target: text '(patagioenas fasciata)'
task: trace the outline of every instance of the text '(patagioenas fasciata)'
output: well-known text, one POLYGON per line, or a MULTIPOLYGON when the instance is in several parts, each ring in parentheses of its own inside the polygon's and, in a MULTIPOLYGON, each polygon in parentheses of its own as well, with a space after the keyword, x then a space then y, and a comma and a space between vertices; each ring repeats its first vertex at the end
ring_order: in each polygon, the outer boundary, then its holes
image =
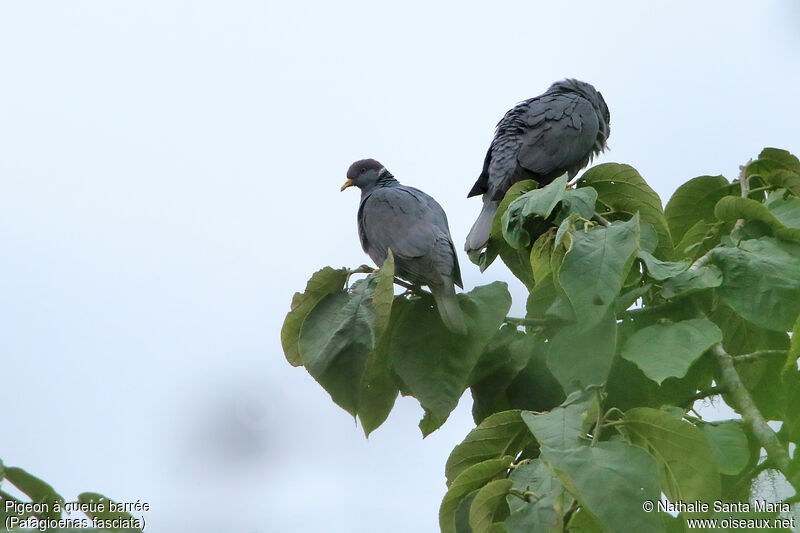
POLYGON ((416 285, 427 285, 430 289, 443 322, 447 328, 455 333, 463 335, 467 332, 464 316, 456 298, 454 285, 462 286, 460 270, 444 210, 432 197, 415 188, 401 185, 386 168, 374 159, 363 159, 352 164, 347 173, 347 180, 340 190, 355 185, 362 191, 358 215, 358 229, 362 248, 379 267, 383 264, 390 248, 394 257, 396 275, 416 285))
POLYGON ((610 114, 602 95, 590 84, 572 79, 555 83, 542 95, 523 101, 507 112, 497 126, 494 138, 486 155, 482 172, 468 195, 470 197, 482 194, 484 205, 467 238, 465 248, 470 253, 482 250, 489 238, 493 219, 505 194, 515 182, 533 178, 542 187, 566 172, 571 179, 599 153, 605 149, 610 132, 610 114))

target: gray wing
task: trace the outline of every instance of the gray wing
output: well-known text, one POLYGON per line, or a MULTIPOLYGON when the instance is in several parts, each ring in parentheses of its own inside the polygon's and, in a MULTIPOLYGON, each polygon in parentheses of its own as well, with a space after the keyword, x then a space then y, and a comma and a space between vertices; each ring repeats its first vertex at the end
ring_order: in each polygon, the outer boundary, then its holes
POLYGON ((392 250, 399 275, 419 284, 440 285, 442 276, 451 277, 460 284, 460 274, 444 211, 433 198, 421 191, 410 187, 400 186, 376 189, 362 203, 359 210, 359 233, 363 249, 380 266, 386 258, 388 249, 392 250))
POLYGON ((526 170, 551 180, 567 170, 573 177, 579 169, 588 164, 599 128, 599 121, 596 113, 590 102, 577 95, 554 94, 542 96, 530 103, 527 115, 527 127, 521 138, 522 142, 517 155, 517 163, 526 170))

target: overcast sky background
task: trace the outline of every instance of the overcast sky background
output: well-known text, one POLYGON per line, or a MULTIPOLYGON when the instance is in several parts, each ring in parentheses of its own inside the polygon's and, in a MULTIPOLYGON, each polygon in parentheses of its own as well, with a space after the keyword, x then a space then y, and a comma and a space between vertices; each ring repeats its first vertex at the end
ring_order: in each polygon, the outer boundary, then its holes
MULTIPOLYGON (((357 191, 338 192, 349 163, 366 156, 379 159, 403 182, 423 189, 444 205, 458 249, 481 206, 478 199, 466 200, 499 117, 516 102, 543 92, 555 80, 572 76, 595 84, 611 110, 611 150, 597 160, 632 163, 665 200, 683 180, 706 173, 735 177, 739 165, 768 145, 800 152, 800 3, 792 1, 630 2, 344 2, 26 2, 0 2, 0 336, 5 420, 0 458, 46 479, 70 501, 83 491, 99 491, 119 501, 149 501, 148 532, 435 532, 446 457, 472 426, 468 394, 444 427, 423 441, 416 425, 422 413, 414 399, 400 399, 388 421, 368 439, 303 369, 289 367, 280 348, 279 329, 293 295, 319 267, 365 264, 356 233, 357 191)), ((483 275, 461 255, 465 289, 497 279, 510 280, 517 312, 524 307, 524 292, 499 261, 483 275)))

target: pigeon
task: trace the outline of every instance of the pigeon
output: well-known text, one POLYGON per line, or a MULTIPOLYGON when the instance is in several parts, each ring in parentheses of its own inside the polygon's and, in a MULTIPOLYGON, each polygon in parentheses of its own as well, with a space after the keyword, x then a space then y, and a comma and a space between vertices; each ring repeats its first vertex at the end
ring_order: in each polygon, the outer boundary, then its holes
POLYGON ((465 249, 471 254, 485 247, 490 235, 492 223, 500 203, 510 187, 518 181, 533 179, 542 187, 567 172, 570 180, 599 153, 605 150, 610 131, 610 114, 602 95, 590 84, 572 78, 552 84, 546 92, 536 97, 523 101, 507 112, 497 126, 494 138, 487 152, 481 174, 467 196, 483 195, 483 207, 466 240, 465 249))
POLYGON ((395 272, 397 276, 415 285, 427 285, 430 289, 444 325, 453 332, 464 336, 467 332, 465 319, 456 297, 454 285, 462 286, 461 275, 445 212, 431 196, 415 188, 400 184, 382 164, 373 159, 363 159, 352 164, 347 173, 347 179, 340 191, 355 185, 362 191, 357 217, 359 237, 363 249, 380 268, 391 249, 395 262, 395 272))

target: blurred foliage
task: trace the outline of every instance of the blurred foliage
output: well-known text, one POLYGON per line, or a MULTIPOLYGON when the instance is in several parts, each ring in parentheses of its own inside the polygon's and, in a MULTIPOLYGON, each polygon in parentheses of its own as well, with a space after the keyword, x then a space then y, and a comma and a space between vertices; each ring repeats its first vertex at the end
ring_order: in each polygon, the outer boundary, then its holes
MULTIPOLYGON (((144 521, 135 517, 127 512, 113 509, 118 503, 98 493, 85 492, 80 494, 76 502, 68 502, 46 482, 18 467, 7 467, 0 461, 0 531, 26 532, 43 531, 55 533, 66 533, 110 531, 142 532, 146 526, 144 521), (13 486, 26 497, 18 498, 9 493, 6 484, 13 486)), ((148 510, 150 504, 144 504, 144 510, 148 510)))
MULTIPOLYGON (((304 366, 340 406, 359 419, 367 436, 387 419, 398 393, 415 397, 425 411, 420 427, 424 436, 441 427, 467 388, 471 391, 476 426, 453 451, 445 466, 448 489, 441 505, 439 520, 442 532, 686 531, 688 518, 720 516, 710 512, 683 512, 676 516, 642 510, 643 502, 667 497, 671 502, 747 502, 755 479, 766 468, 786 478, 798 490, 800 460, 789 461, 789 446, 800 442, 800 339, 800 161, 786 151, 767 147, 732 183, 722 176, 699 176, 679 186, 664 209, 659 197, 633 167, 609 162, 589 169, 570 187, 565 175, 540 188, 533 180, 514 184, 500 205, 486 250, 470 258, 483 270, 498 257, 529 290, 526 317, 506 317, 512 301, 505 283, 494 282, 458 296, 470 330, 465 337, 454 335, 442 325, 429 294, 417 288, 394 294, 392 260, 350 285, 350 276, 363 270, 324 268, 313 275, 304 292, 296 294, 280 335, 288 362, 304 366), (744 419, 708 422, 692 409, 696 401, 721 395, 744 419), (763 423, 763 418, 784 423, 777 435, 763 423), (733 377, 722 370, 728 360, 733 377)), ((767 513, 735 513, 740 520, 779 516, 777 509, 767 513)))

